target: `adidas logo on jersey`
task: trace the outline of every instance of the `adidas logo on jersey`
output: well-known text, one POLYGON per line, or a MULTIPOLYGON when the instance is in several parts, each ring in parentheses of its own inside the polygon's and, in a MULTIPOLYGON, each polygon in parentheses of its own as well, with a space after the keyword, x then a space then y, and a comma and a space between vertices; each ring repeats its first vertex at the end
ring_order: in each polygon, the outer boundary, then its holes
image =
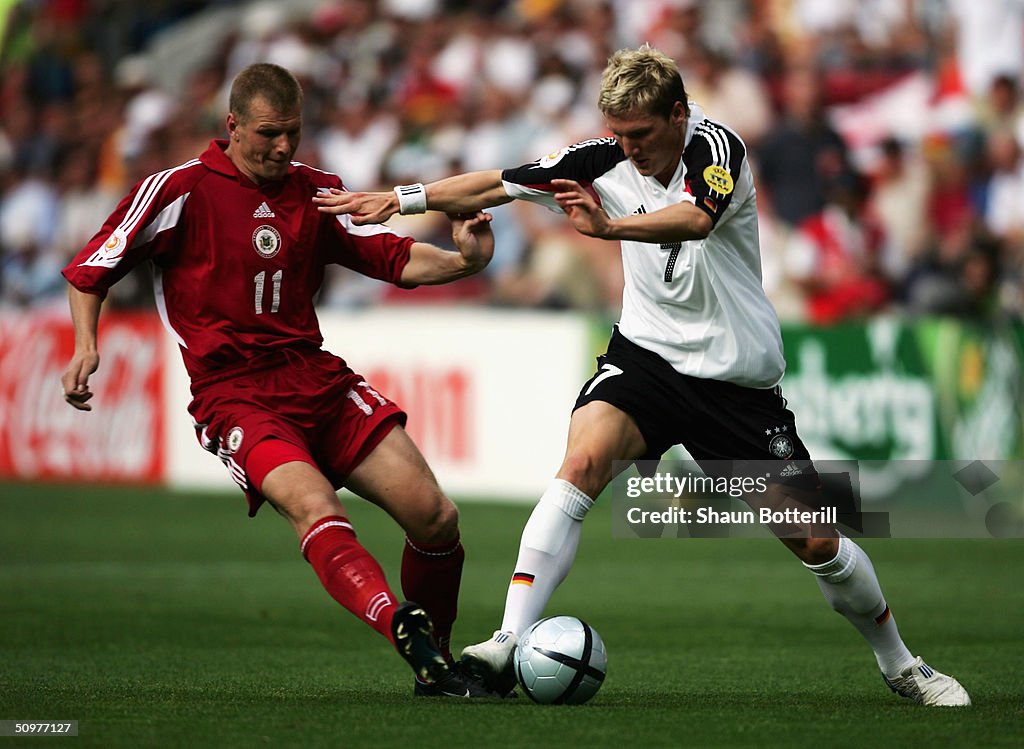
POLYGON ((260 205, 253 213, 253 218, 273 218, 277 216, 264 200, 260 205))

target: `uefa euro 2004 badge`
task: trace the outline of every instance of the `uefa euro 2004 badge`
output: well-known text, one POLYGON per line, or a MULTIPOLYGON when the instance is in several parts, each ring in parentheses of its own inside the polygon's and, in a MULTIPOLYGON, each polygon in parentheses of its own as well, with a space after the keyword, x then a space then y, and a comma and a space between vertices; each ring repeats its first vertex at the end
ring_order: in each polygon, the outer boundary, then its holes
POLYGON ((257 253, 264 258, 272 258, 280 251, 281 245, 281 237, 278 231, 273 227, 269 225, 261 225, 254 232, 252 236, 253 245, 257 253))
POLYGON ((102 252, 105 257, 110 258, 121 256, 126 248, 126 235, 122 229, 116 228, 111 234, 102 246, 102 252))
POLYGON ((569 146, 558 151, 553 152, 539 159, 537 163, 539 167, 549 168, 557 164, 570 150, 569 146))
POLYGON ((128 247, 127 236, 119 226, 109 236, 82 265, 88 266, 112 268, 117 266, 128 247))
POLYGON ((771 440, 769 444, 769 451, 777 458, 783 460, 790 458, 794 451, 793 443, 790 437, 785 434, 776 434, 771 440))
POLYGON ((225 440, 225 446, 230 453, 235 453, 241 447, 244 436, 243 428, 236 426, 228 431, 225 440))

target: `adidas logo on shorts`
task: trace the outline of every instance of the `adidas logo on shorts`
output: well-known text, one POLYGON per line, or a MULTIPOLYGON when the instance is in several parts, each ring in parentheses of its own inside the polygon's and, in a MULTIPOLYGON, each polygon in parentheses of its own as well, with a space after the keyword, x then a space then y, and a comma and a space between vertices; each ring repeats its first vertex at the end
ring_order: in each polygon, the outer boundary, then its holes
POLYGON ((797 464, 798 463, 788 462, 782 469, 779 474, 780 477, 789 477, 802 474, 804 469, 797 464))

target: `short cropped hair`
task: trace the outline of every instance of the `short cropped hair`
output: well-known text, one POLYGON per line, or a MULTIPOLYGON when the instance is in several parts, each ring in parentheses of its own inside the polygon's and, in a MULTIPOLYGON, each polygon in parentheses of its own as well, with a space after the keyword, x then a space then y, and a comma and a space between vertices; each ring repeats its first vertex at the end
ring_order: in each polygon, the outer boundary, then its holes
POLYGON ((303 94, 300 84, 291 72, 280 66, 268 63, 255 63, 244 68, 234 79, 229 96, 229 109, 239 120, 244 121, 250 113, 250 105, 256 98, 261 98, 274 110, 280 112, 293 112, 300 111, 303 103, 303 94))
POLYGON ((637 112, 668 118, 676 102, 682 102, 685 112, 689 115, 688 97, 678 67, 674 61, 663 53, 645 44, 637 49, 622 49, 612 54, 602 75, 598 106, 603 114, 620 117, 637 112))

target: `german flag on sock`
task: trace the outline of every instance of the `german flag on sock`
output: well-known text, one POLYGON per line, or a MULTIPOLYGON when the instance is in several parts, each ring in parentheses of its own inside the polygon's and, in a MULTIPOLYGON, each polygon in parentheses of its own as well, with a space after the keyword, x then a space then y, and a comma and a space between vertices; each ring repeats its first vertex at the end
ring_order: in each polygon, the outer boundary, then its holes
POLYGON ((534 583, 535 575, 519 572, 515 572, 512 577, 511 584, 524 584, 530 586, 534 583))
POLYGON ((891 615, 890 609, 887 605, 882 613, 877 616, 875 620, 877 626, 881 626, 887 622, 891 615))

